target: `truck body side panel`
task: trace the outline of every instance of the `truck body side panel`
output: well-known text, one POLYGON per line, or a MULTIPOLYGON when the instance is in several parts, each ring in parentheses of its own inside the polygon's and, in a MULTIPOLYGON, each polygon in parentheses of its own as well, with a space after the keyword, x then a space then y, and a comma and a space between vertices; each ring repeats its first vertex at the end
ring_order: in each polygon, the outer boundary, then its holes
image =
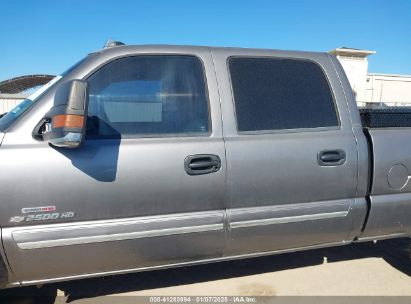
POLYGON ((407 128, 390 128, 385 129, 369 129, 368 131, 371 142, 373 152, 372 177, 372 184, 370 196, 371 208, 367 224, 365 230, 360 239, 368 239, 393 237, 411 234, 411 185, 410 181, 411 171, 411 129, 407 128))
MULTIPOLYGON (((144 46, 114 48, 92 56, 87 62, 63 78, 60 87, 52 89, 16 124, 9 129, 0 151, 0 178, 2 201, 0 216, 4 251, 16 277, 11 281, 27 284, 112 273, 117 273, 207 261, 253 256, 298 249, 349 243, 360 235, 369 208, 365 199, 369 185, 369 150, 351 88, 340 64, 333 56, 321 53, 221 48, 144 46), (183 54, 199 56, 204 65, 212 127, 210 136, 177 138, 122 138, 116 141, 99 139, 87 141, 79 150, 56 149, 32 138, 32 129, 52 106, 55 99, 62 98, 65 86, 73 79, 86 79, 90 74, 111 60, 143 54, 183 54), (329 84, 339 124, 328 128, 316 128, 249 134, 237 132, 234 100, 227 63, 229 56, 273 57, 313 61, 320 66, 329 84), (207 153, 221 157, 221 170, 210 175, 190 176, 183 170, 186 156, 207 153), (25 222, 27 210, 51 206, 58 212, 70 213, 72 217, 40 222, 25 222), (322 150, 344 150, 345 161, 339 165, 322 166, 317 157, 322 150)), ((374 208, 364 237, 385 233, 397 233, 410 228, 411 184, 398 189, 387 188, 383 176, 394 170, 391 184, 398 185, 411 168, 411 143, 392 157, 386 155, 389 146, 396 147, 407 135, 383 139, 383 134, 375 132, 377 156, 383 162, 373 169, 378 173, 372 191, 374 208), (405 211, 395 210, 402 205, 405 211)))

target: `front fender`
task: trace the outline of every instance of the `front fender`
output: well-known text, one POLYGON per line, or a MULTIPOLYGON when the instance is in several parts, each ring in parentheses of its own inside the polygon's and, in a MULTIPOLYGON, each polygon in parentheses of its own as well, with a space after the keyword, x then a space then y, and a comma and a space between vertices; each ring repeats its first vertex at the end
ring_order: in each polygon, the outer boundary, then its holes
POLYGON ((0 256, 0 289, 4 288, 6 284, 7 284, 9 280, 8 279, 8 272, 5 264, 1 255, 0 256))
MULTIPOLYGON (((2 241, 2 230, 0 226, 0 229, 0 272, 0 289, 3 289, 9 281, 8 270, 4 260, 5 258, 2 241)), ((1 140, 0 142, 1 144, 1 140)))
MULTIPOLYGON (((3 260, 3 255, 1 254, 2 244, 0 244, 1 245, 0 252, 0 289, 1 289, 7 284, 8 280, 8 272, 5 264, 3 260)), ((5 134, 0 132, 0 146, 2 142, 5 134)), ((1 226, 0 228, 0 236, 1 234, 1 226)))
MULTIPOLYGON (((9 277, 9 272, 7 267, 5 263, 5 254, 3 251, 2 238, 0 238, 0 289, 2 289, 10 282, 9 277)), ((0 131, 0 146, 2 142, 5 135, 5 133, 1 133, 0 131)), ((0 236, 2 235, 1 226, 0 228, 0 236)))
POLYGON ((0 146, 2 142, 4 137, 5 133, 1 133, 0 131, 0 146))

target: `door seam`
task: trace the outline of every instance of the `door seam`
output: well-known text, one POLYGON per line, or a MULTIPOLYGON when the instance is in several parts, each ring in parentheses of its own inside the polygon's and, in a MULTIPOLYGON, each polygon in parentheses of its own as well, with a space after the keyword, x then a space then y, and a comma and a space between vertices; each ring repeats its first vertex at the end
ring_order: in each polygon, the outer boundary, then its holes
POLYGON ((225 257, 228 251, 228 247, 230 240, 230 215, 227 209, 230 209, 231 205, 230 197, 228 189, 228 165, 226 143, 224 133, 224 118, 222 108, 222 103, 220 91, 220 85, 217 72, 213 53, 210 47, 209 50, 211 56, 214 74, 214 78, 216 82, 219 104, 220 112, 221 132, 221 136, 223 143, 224 147, 225 165, 225 176, 224 180, 225 184, 225 199, 223 213, 224 238, 224 244, 221 257, 225 257))

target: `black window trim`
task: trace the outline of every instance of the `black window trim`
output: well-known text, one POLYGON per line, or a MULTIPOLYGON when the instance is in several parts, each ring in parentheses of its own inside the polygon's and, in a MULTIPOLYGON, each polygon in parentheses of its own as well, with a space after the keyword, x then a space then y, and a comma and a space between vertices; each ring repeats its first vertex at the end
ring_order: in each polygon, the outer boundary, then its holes
MULTIPOLYGON (((113 62, 121 59, 133 57, 148 56, 179 56, 192 57, 196 58, 200 62, 202 69, 203 78, 205 89, 205 93, 207 100, 208 118, 209 130, 205 132, 167 133, 159 133, 137 134, 120 134, 121 139, 136 139, 153 138, 151 139, 160 138, 207 138, 211 137, 213 129, 211 113, 211 105, 210 98, 209 89, 204 61, 199 55, 191 53, 157 53, 159 52, 151 53, 134 53, 124 54, 111 58, 105 61, 94 68, 88 73, 82 79, 88 81, 88 79, 104 67, 109 64, 113 62)), ((88 136, 86 135, 86 140, 108 140, 117 139, 117 136, 109 135, 88 136)))
POLYGON ((230 90, 231 96, 236 127, 237 135, 259 135, 274 134, 295 133, 318 132, 337 130, 341 130, 342 129, 339 110, 338 109, 334 91, 326 72, 322 66, 317 62, 311 59, 294 57, 289 57, 270 55, 232 55, 227 57, 226 62, 226 70, 228 75, 230 86, 230 90), (240 131, 238 127, 238 121, 237 117, 235 99, 230 69, 229 65, 229 61, 235 58, 258 59, 262 58, 265 59, 276 59, 280 60, 285 59, 297 61, 305 61, 310 62, 318 66, 323 74, 327 82, 332 98, 336 115, 337 121, 337 126, 306 128, 279 129, 277 130, 264 130, 244 131, 240 131))

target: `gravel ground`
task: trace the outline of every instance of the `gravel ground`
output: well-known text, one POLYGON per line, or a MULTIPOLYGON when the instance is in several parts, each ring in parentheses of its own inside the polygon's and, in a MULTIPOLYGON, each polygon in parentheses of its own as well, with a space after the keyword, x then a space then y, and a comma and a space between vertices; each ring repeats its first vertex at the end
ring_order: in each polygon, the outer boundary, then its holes
MULTIPOLYGON (((63 303, 67 300, 77 303, 96 303, 110 296, 145 296, 330 296, 411 296, 411 239, 398 239, 371 243, 365 243, 346 246, 307 251, 250 259, 142 273, 129 275, 115 276, 102 279, 90 279, 67 284, 59 294, 67 297, 59 297, 58 302, 63 303)), ((117 304, 122 297, 115 297, 117 304)))

